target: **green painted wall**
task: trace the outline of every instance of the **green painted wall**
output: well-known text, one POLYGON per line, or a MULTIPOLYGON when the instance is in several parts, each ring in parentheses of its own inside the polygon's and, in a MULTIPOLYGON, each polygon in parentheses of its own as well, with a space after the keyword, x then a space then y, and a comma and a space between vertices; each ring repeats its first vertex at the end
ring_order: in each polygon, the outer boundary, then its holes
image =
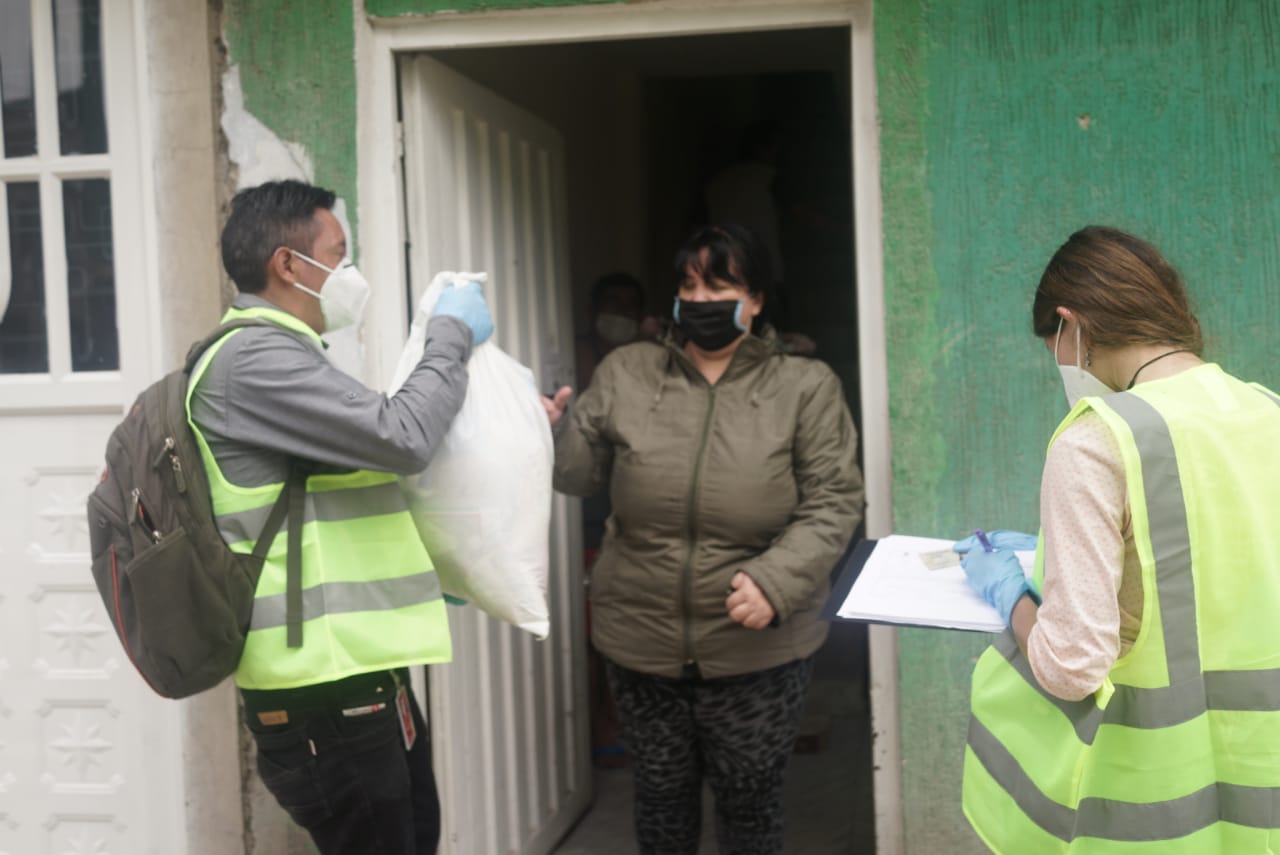
MULTIPOLYGON (((1048 4, 1025 0, 899 1, 876 4, 876 40, 882 144, 896 527, 902 531, 958 536, 974 526, 1035 529, 1039 475, 1045 441, 1066 407, 1052 359, 1029 333, 1029 306, 1039 272, 1068 233, 1087 223, 1115 224, 1155 241, 1184 273, 1207 335, 1210 357, 1242 376, 1280 387, 1275 334, 1280 315, 1280 61, 1280 6, 1274 3, 1191 0, 1048 4)), ((910 630, 901 633, 903 772, 908 852, 984 852, 963 821, 958 800, 969 674, 982 639, 957 633, 910 630)))
POLYGON ((330 188, 347 201, 347 214, 354 234, 357 226, 356 191, 356 92, 354 53, 354 20, 351 0, 306 0, 305 4, 288 0, 224 0, 223 21, 230 62, 239 67, 246 108, 284 141, 303 143, 313 163, 315 183, 330 188))
POLYGON ((513 9, 626 2, 626 0, 366 0, 366 13, 374 17, 437 13, 446 11, 471 12, 499 9, 513 9))

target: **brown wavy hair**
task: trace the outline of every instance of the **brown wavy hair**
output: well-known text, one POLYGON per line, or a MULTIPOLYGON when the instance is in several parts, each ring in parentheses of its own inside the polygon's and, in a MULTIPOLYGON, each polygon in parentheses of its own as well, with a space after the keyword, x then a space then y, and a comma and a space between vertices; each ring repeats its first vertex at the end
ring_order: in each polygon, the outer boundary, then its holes
POLYGON ((1165 344, 1201 354, 1203 346, 1201 327, 1192 310, 1181 275, 1152 244, 1120 230, 1103 226, 1088 226, 1074 233, 1054 254, 1041 277, 1032 306, 1032 326, 1036 337, 1047 338, 1057 332, 1059 319, 1055 309, 1060 305, 1077 313, 1082 335, 1094 347, 1111 348, 1135 344, 1165 344))

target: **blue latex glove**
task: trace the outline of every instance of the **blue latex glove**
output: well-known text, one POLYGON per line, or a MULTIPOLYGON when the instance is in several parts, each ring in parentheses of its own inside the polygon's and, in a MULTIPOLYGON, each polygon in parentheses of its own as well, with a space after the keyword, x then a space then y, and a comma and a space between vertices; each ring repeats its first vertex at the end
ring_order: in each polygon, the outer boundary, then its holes
POLYGON ((473 345, 478 345, 490 338, 494 330, 493 322, 480 285, 474 282, 469 282, 464 284, 447 287, 443 290, 435 305, 433 314, 455 317, 464 322, 472 331, 473 345))
MULTIPOLYGON (((1037 546, 1037 539, 1035 535, 1006 530, 997 530, 984 533, 994 549, 1028 551, 1035 550, 1037 546)), ((957 552, 963 554, 983 548, 974 534, 954 543, 952 549, 957 552)))
POLYGON ((1032 591, 1015 553, 1007 549, 997 549, 991 552, 978 548, 967 552, 961 562, 969 586, 999 612, 1005 624, 1009 624, 1014 607, 1021 597, 1032 591))

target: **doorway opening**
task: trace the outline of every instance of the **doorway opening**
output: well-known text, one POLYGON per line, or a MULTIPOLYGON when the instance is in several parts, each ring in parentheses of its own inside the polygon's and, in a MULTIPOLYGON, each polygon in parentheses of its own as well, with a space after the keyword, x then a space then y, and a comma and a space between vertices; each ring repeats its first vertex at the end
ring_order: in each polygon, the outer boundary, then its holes
MULTIPOLYGON (((433 50, 428 56, 552 126, 562 137, 573 326, 581 361, 590 359, 592 285, 607 274, 627 273, 643 285, 645 314, 669 318, 674 287, 671 258, 695 225, 718 219, 748 220, 773 248, 778 286, 774 323, 801 350, 828 363, 841 379, 856 424, 861 428, 850 127, 850 40, 848 27, 827 27, 541 45, 433 50), (772 228, 758 214, 761 195, 746 188, 736 194, 742 216, 732 217, 735 193, 716 192, 727 183, 749 184, 744 163, 756 162, 755 179, 763 174, 772 228)), ((787 772, 788 853, 875 851, 866 630, 860 625, 834 624, 828 641, 818 654, 801 739, 787 772)), ((591 809, 555 850, 563 855, 615 851, 630 837, 630 772, 607 720, 606 701, 596 700, 592 715, 595 795, 591 809)), ((588 549, 592 544, 592 506, 584 512, 588 549)), ((709 815, 704 823, 704 840, 714 839, 709 815)), ((581 371, 565 365, 565 379, 581 371)))

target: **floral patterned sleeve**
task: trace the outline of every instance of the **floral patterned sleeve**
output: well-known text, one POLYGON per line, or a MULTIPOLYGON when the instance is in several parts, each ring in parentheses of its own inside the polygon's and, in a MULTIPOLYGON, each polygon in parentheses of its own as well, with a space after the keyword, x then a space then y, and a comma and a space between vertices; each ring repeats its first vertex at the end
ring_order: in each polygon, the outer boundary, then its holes
POLYGON ((1038 681, 1050 693, 1066 700, 1079 700, 1098 690, 1117 658, 1131 646, 1141 622, 1142 599, 1141 574, 1134 549, 1123 464, 1118 443, 1099 415, 1088 412, 1067 428, 1051 446, 1044 469, 1041 490, 1041 522, 1044 535, 1045 567, 1043 602, 1027 643, 1027 656, 1038 681))

